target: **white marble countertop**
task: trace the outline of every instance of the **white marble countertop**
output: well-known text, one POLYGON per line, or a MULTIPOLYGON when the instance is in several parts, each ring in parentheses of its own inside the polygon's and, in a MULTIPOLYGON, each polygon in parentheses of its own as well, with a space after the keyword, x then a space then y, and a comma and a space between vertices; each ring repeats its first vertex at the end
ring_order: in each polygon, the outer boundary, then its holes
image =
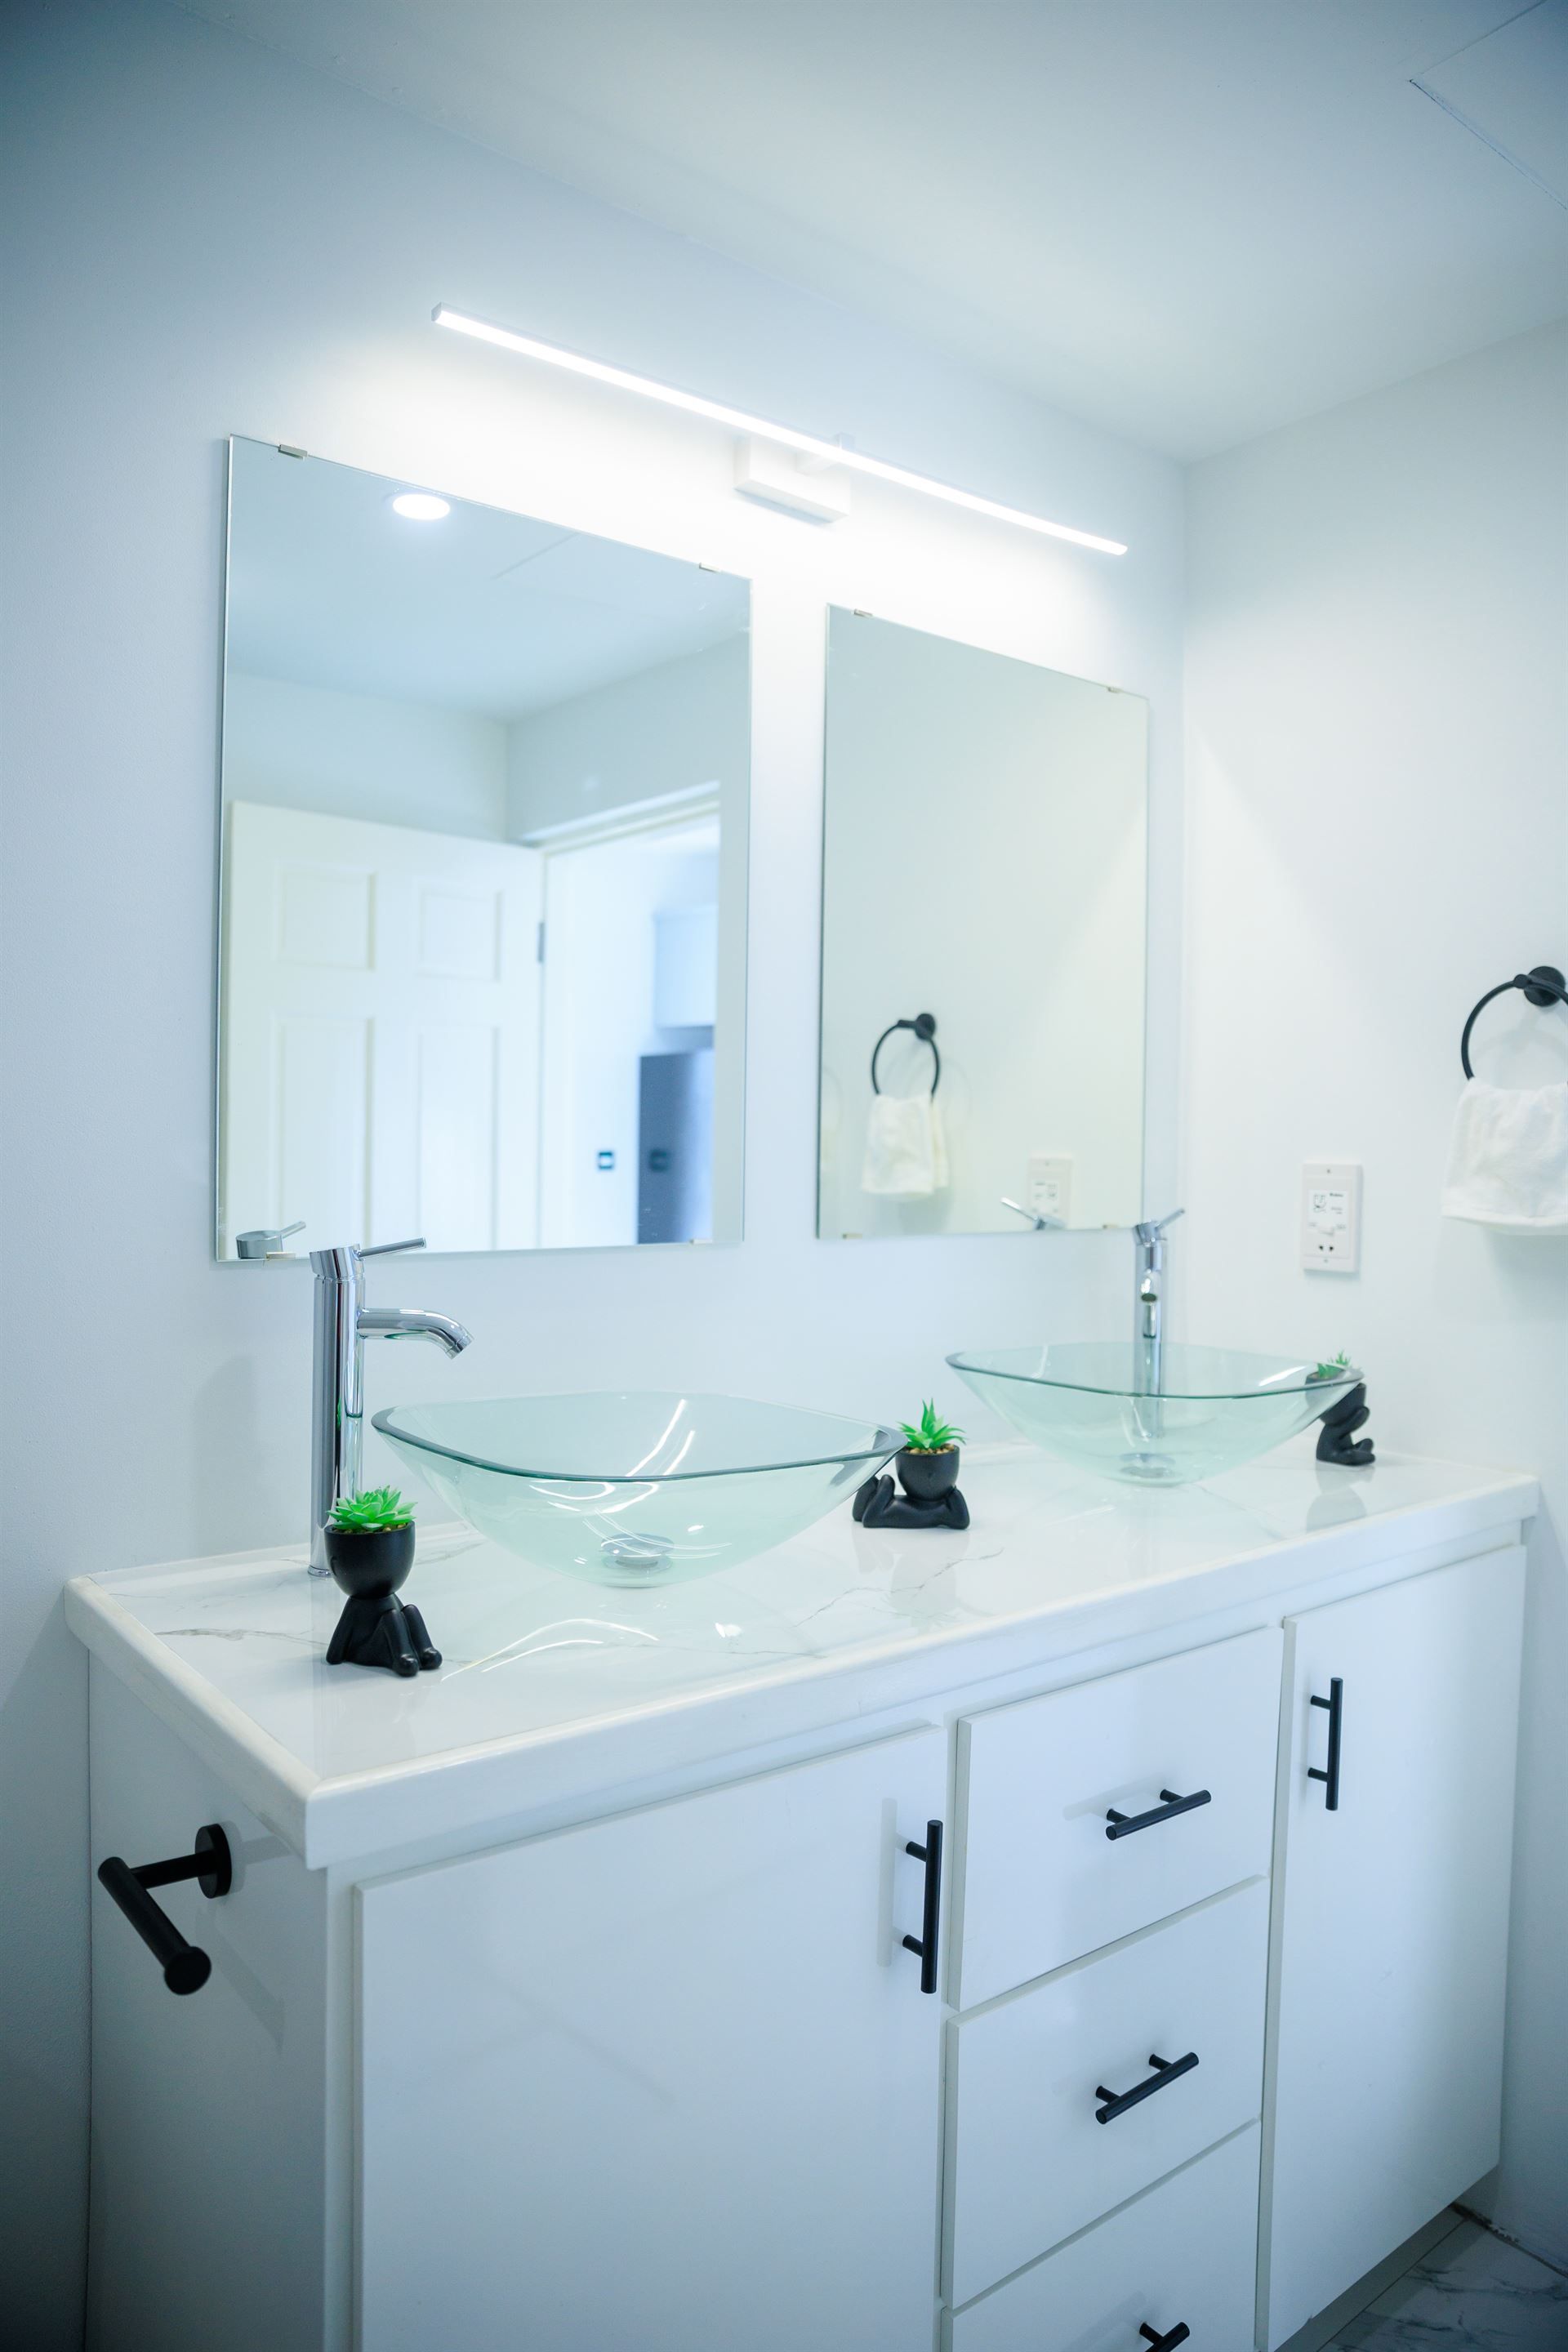
POLYGON ((323 1661, 342 1597, 333 1582, 307 1576, 299 1547, 75 1579, 66 1595, 72 1629, 312 1865, 342 1861, 815 1728, 1405 1554, 1509 1527, 1535 1512, 1536 1484, 1522 1475, 1390 1455, 1366 1473, 1318 1467, 1306 1440, 1202 1486, 1146 1493, 1084 1476, 1022 1448, 972 1449, 963 1479, 973 1517, 968 1531, 866 1531, 842 1508, 814 1530, 737 1569, 658 1591, 606 1588, 535 1569, 458 1527, 425 1531, 412 1584, 445 1664, 414 1680, 323 1661))

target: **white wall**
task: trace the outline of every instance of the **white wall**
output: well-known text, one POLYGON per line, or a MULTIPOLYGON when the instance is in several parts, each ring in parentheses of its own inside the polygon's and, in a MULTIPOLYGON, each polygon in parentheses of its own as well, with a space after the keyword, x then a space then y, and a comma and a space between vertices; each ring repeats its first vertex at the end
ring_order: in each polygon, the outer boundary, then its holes
POLYGON ((717 783, 726 818, 733 822, 737 800, 743 802, 750 756, 748 706, 750 645, 746 636, 740 636, 556 704, 513 723, 509 730, 511 830, 514 839, 588 819, 630 803, 717 783))
MULTIPOLYGON (((1373 1434, 1388 1446, 1542 1472, 1548 1505, 1531 1549, 1504 2151, 1497 2217, 1538 2249, 1568 2262, 1568 2036, 1564 2030, 1568 1855, 1561 1827, 1568 1771, 1568 1597, 1560 1542, 1568 1517, 1568 1242, 1500 1237, 1437 1217, 1437 1194, 1459 1075, 1458 1033, 1475 999, 1523 964, 1568 961, 1568 328, 1504 344, 1204 465, 1191 478, 1188 960, 1184 1105, 1187 1217, 1176 1251, 1190 1337, 1324 1354, 1344 1345, 1369 1369, 1373 1434), (1331 1156, 1365 1163, 1363 1272, 1353 1280, 1298 1271, 1296 1221, 1300 1163, 1331 1156)), ((1516 996, 1484 1017, 1476 1066, 1503 1084, 1568 1077, 1568 1017, 1531 1011, 1516 996)))
POLYGON ((500 720, 426 705, 350 693, 231 669, 226 679, 224 715, 224 797, 489 839, 507 839, 507 727, 500 720))
MULTIPOLYGON (((823 609, 831 599, 1127 687, 1152 697, 1155 872, 1171 875, 1177 840, 1182 481, 1174 467, 1074 425, 928 351, 584 199, 154 0, 14 2, 1 29, 0 216, 8 292, 2 393, 8 449, 0 659, 11 785, 4 808, 5 1286, 0 1429, 6 1450, 0 1773, 7 1789, 3 2021, 15 2083, 0 2107, 6 2322, 32 2352, 75 2345, 79 2318, 86 2124, 85 1671, 58 1607, 61 1580, 74 1572, 281 1538, 300 1530, 307 1471, 309 1274, 211 1262, 211 987, 224 436, 248 433, 755 578, 747 1238, 741 1247, 435 1260, 396 1288, 470 1325, 477 1343, 457 1366, 373 1353, 369 1397, 684 1383, 889 1414, 944 1389, 946 1347, 1092 1328, 1122 1307, 1128 1245, 1097 1235, 827 1246, 813 1239, 823 609), (1098 559, 868 483, 848 522, 818 531, 734 496, 730 445, 708 425, 528 366, 430 328, 441 299, 590 351, 1126 540, 1127 559, 1098 559)), ((1171 1185, 1176 907, 1161 894, 1154 960, 1155 1192, 1171 1185)))

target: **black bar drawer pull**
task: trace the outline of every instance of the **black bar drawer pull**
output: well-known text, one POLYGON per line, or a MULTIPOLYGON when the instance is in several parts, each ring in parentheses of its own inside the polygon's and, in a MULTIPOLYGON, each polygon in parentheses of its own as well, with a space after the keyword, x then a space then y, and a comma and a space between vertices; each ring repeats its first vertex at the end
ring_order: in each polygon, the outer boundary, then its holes
POLYGON ((943 1826, 938 1820, 928 1821, 925 1845, 907 1841, 905 1853, 925 1864, 921 1936, 918 1938, 907 1934, 901 1938, 902 1946, 921 1958, 921 1991, 925 1994, 934 1994, 937 1988, 941 1879, 943 1826))
POLYGON ((195 1877, 205 1896, 213 1900, 229 1893, 233 1881, 231 1851, 221 1825, 208 1823, 197 1831, 193 1853, 132 1868, 118 1856, 106 1857, 96 1875, 159 1961, 167 1988, 175 1994, 190 1994, 203 1987, 212 1971, 208 1954, 190 1945, 161 1907, 153 1900, 149 1889, 195 1877))
POLYGON ((1096 2096, 1107 2103, 1096 2110, 1096 2121, 1102 2125, 1113 2120, 1199 2064, 1198 2053, 1189 2053, 1173 2063, 1152 2054, 1148 2062, 1156 2072, 1126 2094, 1117 2095, 1102 2084, 1096 2087, 1096 2096))
POLYGON ((1307 1778, 1326 1783, 1325 1811, 1338 1810, 1340 1801, 1343 1679, 1331 1678, 1329 1697, 1311 1695, 1311 1706, 1327 1710, 1329 1716, 1327 1765, 1325 1769, 1309 1767, 1307 1778))
POLYGON ((1187 2323, 1179 2323, 1170 2331, 1162 2335, 1145 2322, 1140 2326, 1139 2334, 1146 2339, 1151 2352, 1174 2352, 1174 2348, 1187 2341, 1191 2332, 1187 2323))
POLYGON ((1109 1824, 1105 1833, 1108 1839, 1114 1841, 1210 1803, 1211 1792, 1205 1789, 1184 1796, 1163 1788, 1160 1791, 1162 1801, 1159 1806, 1139 1814, 1128 1816, 1113 1809, 1108 1809, 1106 1819, 1109 1824))

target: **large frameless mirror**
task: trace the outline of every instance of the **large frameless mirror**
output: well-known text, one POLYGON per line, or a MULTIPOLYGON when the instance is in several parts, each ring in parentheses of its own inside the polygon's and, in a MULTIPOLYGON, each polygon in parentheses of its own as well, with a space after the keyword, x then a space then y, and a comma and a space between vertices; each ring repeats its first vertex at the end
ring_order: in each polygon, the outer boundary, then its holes
POLYGON ((741 1229, 750 687, 748 583, 705 568, 260 443, 231 443, 223 749, 216 1239, 218 1256, 250 1259, 422 1234, 434 1250, 479 1251, 737 1239, 741 1229))
POLYGON ((1021 1229, 1005 1199, 1070 1227, 1129 1223, 1142 1213, 1144 1077, 1147 712, 1142 698, 862 614, 836 609, 828 616, 818 1234, 829 1238, 1021 1229))

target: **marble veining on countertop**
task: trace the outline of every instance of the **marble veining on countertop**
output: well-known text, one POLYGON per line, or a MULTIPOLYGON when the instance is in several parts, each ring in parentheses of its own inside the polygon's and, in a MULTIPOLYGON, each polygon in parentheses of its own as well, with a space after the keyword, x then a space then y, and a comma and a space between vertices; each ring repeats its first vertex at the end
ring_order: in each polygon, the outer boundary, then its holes
POLYGON ((865 1530, 843 1509, 805 1535, 738 1568, 660 1591, 601 1586, 532 1567, 459 1526, 425 1531, 408 1594, 421 1604, 445 1663, 410 1681, 357 1667, 327 1668, 323 1653, 342 1601, 335 1584, 305 1574, 303 1549, 292 1547, 76 1580, 67 1592, 69 1622, 89 1646, 183 1728, 195 1717, 232 1745, 249 1746, 300 1811, 317 1796, 373 1777, 506 1743, 546 1743, 729 1696, 736 1700, 840 1669, 890 1661, 1018 1626, 1049 1628, 1116 1604, 1132 1629, 1202 1601, 1170 1590, 1289 1546, 1336 1550, 1368 1538, 1381 1552, 1525 1517, 1536 1507, 1533 1483, 1513 1474, 1391 1456, 1366 1473, 1318 1467, 1306 1441, 1202 1486, 1146 1493, 1082 1475, 1022 1448, 973 1449, 964 1468, 973 1522, 965 1532, 865 1530), (1394 1522, 1431 1519, 1403 1538, 1394 1522))

